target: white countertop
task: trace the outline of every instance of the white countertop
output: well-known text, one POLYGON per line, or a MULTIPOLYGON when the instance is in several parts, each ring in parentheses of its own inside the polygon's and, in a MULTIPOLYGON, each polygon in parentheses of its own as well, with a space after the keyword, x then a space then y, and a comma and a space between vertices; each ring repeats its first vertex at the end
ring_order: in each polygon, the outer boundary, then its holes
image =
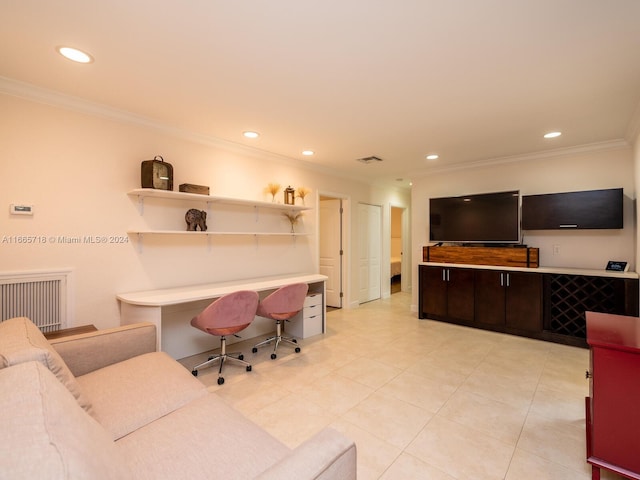
POLYGON ((434 266, 457 268, 467 268, 491 270, 510 271, 517 271, 535 273, 541 273, 579 275, 620 278, 635 279, 639 279, 638 272, 617 272, 604 270, 557 267, 540 267, 536 268, 518 267, 483 265, 450 263, 428 262, 420 262, 419 265, 434 266))
POLYGON ((116 295, 117 299, 128 304, 144 306, 161 306, 172 305, 201 300, 215 298, 241 289, 245 290, 262 291, 275 289, 290 283, 313 283, 326 281, 328 277, 320 274, 293 274, 277 276, 256 278, 189 286, 125 293, 116 295))

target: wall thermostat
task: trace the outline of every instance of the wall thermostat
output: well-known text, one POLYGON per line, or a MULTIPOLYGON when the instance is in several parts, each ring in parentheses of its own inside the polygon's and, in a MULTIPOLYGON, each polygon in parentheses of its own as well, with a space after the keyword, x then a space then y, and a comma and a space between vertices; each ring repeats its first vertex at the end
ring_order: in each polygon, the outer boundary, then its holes
POLYGON ((32 205, 16 204, 10 204, 10 213, 13 215, 33 215, 34 210, 34 206, 32 205))

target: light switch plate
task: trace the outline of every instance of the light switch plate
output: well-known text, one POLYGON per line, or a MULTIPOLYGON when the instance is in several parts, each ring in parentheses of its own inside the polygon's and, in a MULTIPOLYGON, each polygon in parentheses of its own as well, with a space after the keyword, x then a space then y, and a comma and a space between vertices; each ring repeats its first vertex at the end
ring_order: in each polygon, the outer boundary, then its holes
POLYGON ((34 206, 32 205, 18 204, 10 204, 10 213, 13 215, 33 215, 34 210, 34 206))

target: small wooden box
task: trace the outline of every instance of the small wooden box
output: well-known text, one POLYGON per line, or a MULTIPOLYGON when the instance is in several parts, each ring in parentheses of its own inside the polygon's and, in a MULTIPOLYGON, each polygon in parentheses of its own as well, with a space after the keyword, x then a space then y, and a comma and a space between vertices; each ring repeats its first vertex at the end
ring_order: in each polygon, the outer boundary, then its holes
POLYGON ((179 184, 179 192, 207 195, 210 193, 210 189, 208 186, 204 186, 191 184, 179 184))
POLYGON ((469 264, 520 267, 537 268, 539 265, 539 249, 528 247, 469 247, 447 246, 429 246, 423 248, 423 262, 469 264))

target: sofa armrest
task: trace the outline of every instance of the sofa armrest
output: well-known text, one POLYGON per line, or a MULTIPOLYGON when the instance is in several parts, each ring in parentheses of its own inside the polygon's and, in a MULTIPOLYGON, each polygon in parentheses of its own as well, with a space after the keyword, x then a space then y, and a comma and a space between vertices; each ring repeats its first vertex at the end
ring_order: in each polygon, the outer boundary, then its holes
POLYGON ((326 428, 293 450, 290 454, 257 477, 260 480, 356 480, 356 446, 354 442, 348 439, 340 433, 330 428, 326 428))
POLYGON ((54 339, 48 341, 61 356, 75 377, 80 376, 109 365, 123 361, 156 350, 156 328, 154 324, 147 322, 139 323, 54 339))

